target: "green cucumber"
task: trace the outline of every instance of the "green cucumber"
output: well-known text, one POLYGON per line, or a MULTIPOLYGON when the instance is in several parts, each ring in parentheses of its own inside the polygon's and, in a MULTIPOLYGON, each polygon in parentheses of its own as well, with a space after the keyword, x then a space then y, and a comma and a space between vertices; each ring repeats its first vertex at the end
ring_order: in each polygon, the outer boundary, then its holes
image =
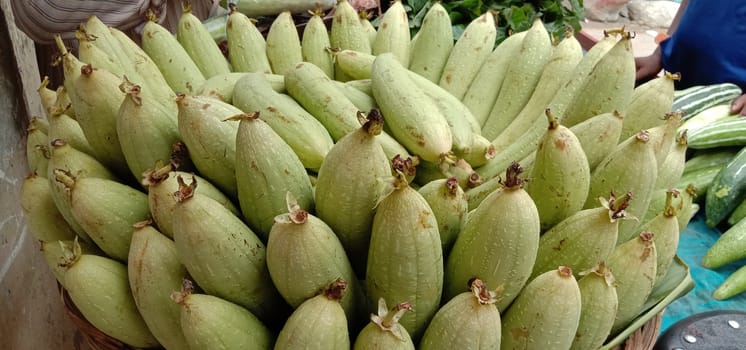
POLYGON ((721 83, 704 86, 689 91, 674 99, 672 107, 672 111, 681 111, 685 120, 688 120, 706 109, 716 105, 726 104, 742 94, 741 90, 737 85, 730 83, 721 83))
POLYGON ((729 103, 723 103, 721 104, 715 105, 704 110, 695 115, 690 117, 680 126, 680 130, 687 129, 690 133, 695 131, 710 124, 721 120, 736 119, 739 117, 732 115, 730 108, 731 108, 729 103))
POLYGON ((746 221, 741 220, 721 234, 713 245, 709 247, 705 255, 702 260, 702 266, 711 269, 716 269, 728 263, 740 260, 746 257, 746 221))
POLYGON ((705 208, 706 224, 710 227, 715 227, 729 215, 738 204, 746 198, 746 157, 746 147, 743 147, 730 162, 723 167, 713 180, 711 186, 708 190, 705 199, 705 208))
POLYGON ((735 116, 718 120, 711 123, 690 131, 689 136, 689 143, 691 148, 696 149, 701 149, 716 148, 734 146, 746 146, 746 117, 740 116, 735 116))
POLYGON ((746 215, 746 199, 742 202, 736 207, 728 218, 728 224, 732 226, 743 219, 746 215))
POLYGON ((746 264, 729 275, 724 282, 719 285, 712 294, 713 299, 720 301, 726 300, 736 295, 746 291, 746 264))
POLYGON ((694 171, 715 166, 723 166, 729 162, 735 155, 740 148, 725 148, 723 149, 701 150, 695 150, 688 158, 685 165, 684 174, 687 174, 694 171))

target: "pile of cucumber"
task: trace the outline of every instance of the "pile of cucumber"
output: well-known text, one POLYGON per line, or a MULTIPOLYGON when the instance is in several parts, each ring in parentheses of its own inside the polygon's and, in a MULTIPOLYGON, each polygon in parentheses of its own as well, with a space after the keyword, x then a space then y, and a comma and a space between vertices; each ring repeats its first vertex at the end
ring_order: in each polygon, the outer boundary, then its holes
POLYGON ((94 17, 81 25, 77 56, 58 41, 65 80, 55 92, 44 81, 38 91, 47 113, 30 121, 27 150, 30 174, 23 184, 21 206, 55 276, 88 321, 109 336, 136 348, 199 349, 609 349, 690 287, 687 271, 675 256, 679 235, 693 215, 696 185, 684 182, 688 134, 679 130, 686 115, 674 109, 674 74, 666 73, 636 88, 631 33, 615 28, 585 54, 570 29, 563 38, 551 38, 541 19, 495 46, 495 17, 490 11, 479 16, 455 42, 448 13, 437 2, 430 8, 417 35, 411 37, 404 5, 394 0, 375 29, 345 0, 337 2, 329 28, 317 11, 300 34, 289 11, 277 15, 265 38, 241 10, 233 7, 226 24, 227 54, 220 49, 202 23, 185 8, 174 36, 153 19, 144 26, 140 45, 94 17))
MULTIPOLYGON (((739 263, 746 255, 746 174, 746 117, 732 114, 730 110, 730 103, 743 93, 739 87, 729 82, 707 86, 697 86, 678 92, 674 102, 674 108, 684 111, 686 120, 680 128, 687 130, 690 150, 680 184, 692 183, 697 187, 695 203, 703 206, 707 225, 724 231, 715 244, 709 248, 701 263, 705 268, 718 269, 729 263, 739 263)), ((731 274, 712 294, 714 299, 723 300, 746 291, 746 266, 731 274)))

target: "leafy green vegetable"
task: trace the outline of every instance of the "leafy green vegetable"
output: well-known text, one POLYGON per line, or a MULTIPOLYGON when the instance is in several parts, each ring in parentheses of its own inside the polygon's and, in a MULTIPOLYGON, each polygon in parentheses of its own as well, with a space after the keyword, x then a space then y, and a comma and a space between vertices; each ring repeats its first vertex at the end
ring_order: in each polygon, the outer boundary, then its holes
MULTIPOLYGON (((509 0, 465 0, 445 1, 440 2, 449 13, 453 26, 454 40, 458 39, 466 26, 474 19, 487 11, 492 11, 496 14, 498 31, 496 41, 497 45, 512 32, 518 32, 527 30, 536 18, 541 18, 547 30, 556 38, 562 38, 567 27, 572 27, 577 33, 580 29, 580 22, 584 16, 582 0, 535 0, 531 1, 509 0)), ((431 0, 401 0, 407 10, 413 36, 419 29, 425 14, 435 1, 431 0)))

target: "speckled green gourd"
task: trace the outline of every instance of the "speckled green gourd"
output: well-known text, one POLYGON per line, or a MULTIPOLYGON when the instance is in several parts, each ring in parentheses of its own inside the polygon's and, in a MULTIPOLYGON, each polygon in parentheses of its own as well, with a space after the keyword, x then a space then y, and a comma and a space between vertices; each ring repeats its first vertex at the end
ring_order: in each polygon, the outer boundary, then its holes
POLYGON ((353 324, 357 323, 362 315, 364 300, 363 292, 341 243, 329 226, 318 218, 297 206, 294 198, 288 197, 288 212, 277 216, 270 232, 267 247, 267 264, 272 281, 282 296, 295 309, 306 300, 312 298, 334 278, 340 277, 347 281, 347 289, 340 302, 349 321, 353 324))
POLYGON ((558 223, 582 209, 586 199, 590 185, 590 170, 587 158, 579 140, 571 130, 561 125, 551 112, 547 110, 547 117, 549 126, 538 146, 531 171, 528 176, 530 180, 525 187, 526 191, 533 199, 539 213, 541 227, 542 231, 546 231, 558 223))
POLYGON ((445 269, 445 297, 449 299, 469 289, 468 281, 475 277, 480 278, 490 286, 503 287, 500 299, 496 305, 502 313, 518 294, 528 280, 535 261, 539 243, 540 231, 539 215, 533 200, 523 188, 525 180, 518 175, 523 171, 517 163, 513 163, 508 170, 503 186, 486 197, 478 207, 471 212, 449 255, 445 269))
POLYGON ((157 347, 159 343, 149 330, 138 310, 131 293, 126 265, 118 261, 102 256, 83 254, 78 250, 67 264, 67 269, 64 274, 65 286, 71 300, 88 322, 104 333, 124 343, 135 347, 144 348, 157 347))
POLYGON ((72 227, 70 226, 57 208, 52 197, 52 189, 48 180, 45 174, 40 175, 33 173, 25 177, 21 186, 20 202, 26 224, 29 226, 30 232, 36 240, 44 242, 54 242, 60 240, 71 240, 75 238, 76 234, 72 227))
POLYGON ((178 204, 174 210, 174 240, 180 260, 192 277, 205 292, 243 306, 268 324, 276 324, 287 316, 289 308, 284 302, 272 283, 266 264, 266 252, 265 245, 244 222, 218 202, 199 193, 197 183, 191 182, 188 186, 182 178, 177 195, 178 204))
POLYGON ((181 311, 179 305, 171 302, 170 298, 172 293, 179 290, 183 279, 187 273, 185 267, 180 263, 174 242, 145 221, 134 225, 127 265, 128 278, 135 304, 146 324, 156 339, 167 349, 186 349, 188 346, 181 329, 180 315, 181 311))
POLYGON ((470 283, 471 291, 461 293, 450 300, 440 308, 426 330, 420 343, 420 349, 426 350, 447 349, 461 349, 478 350, 499 349, 501 341, 501 319, 500 314, 495 305, 499 296, 499 292, 490 291, 482 280, 476 278, 470 283))
POLYGON ((297 349, 312 350, 343 349, 349 349, 351 345, 348 332, 348 328, 344 310, 339 302, 346 291, 346 282, 341 279, 337 279, 327 286, 319 294, 303 302, 289 317, 280 331, 273 348, 277 350, 293 350, 297 349))
POLYGON ((409 69, 435 83, 438 83, 444 67, 452 49, 454 44, 450 17, 441 3, 433 3, 422 21, 422 23, 417 35, 419 40, 416 41, 410 51, 410 60, 409 69))
POLYGON ((266 53, 273 73, 283 75, 296 64, 303 61, 300 37, 291 13, 288 11, 283 11, 274 18, 266 36, 266 53))
POLYGON ((625 209, 630 199, 628 195, 612 196, 599 198, 601 204, 594 208, 581 210, 560 222, 544 233, 540 238, 538 252, 531 277, 535 277, 558 266, 567 266, 577 273, 588 271, 600 261, 608 258, 615 248, 618 240, 618 229, 620 222, 625 219, 625 209))
POLYGON ((378 111, 372 111, 367 116, 361 127, 339 140, 328 153, 319 171, 315 191, 315 203, 316 215, 331 227, 339 238, 358 276, 362 278, 365 273, 371 230, 375 208, 383 193, 375 190, 383 178, 391 175, 391 167, 379 140, 383 122, 382 117, 378 111))
POLYGON ((665 203, 663 209, 655 216, 641 226, 640 231, 652 232, 656 250, 656 285, 661 282, 665 276, 674 260, 676 255, 679 241, 680 231, 678 224, 677 211, 676 207, 681 200, 679 198, 679 191, 674 188, 666 192, 665 203))
POLYGON ((387 300, 406 300, 411 302, 414 311, 403 316, 400 320, 400 324, 405 327, 415 342, 419 340, 440 304, 443 281, 443 257, 437 221, 432 210, 426 200, 415 190, 409 186, 403 174, 398 172, 391 184, 394 190, 381 199, 377 207, 373 220, 365 279, 369 311, 375 311, 380 298, 387 300))
POLYGON ((415 347, 406 329, 402 326, 398 322, 405 313, 413 310, 410 302, 403 302, 390 309, 387 308, 386 303, 384 299, 379 299, 377 314, 371 314, 370 321, 360 332, 357 336, 352 350, 414 350, 415 347))
POLYGON ((399 61, 404 67, 408 67, 410 58, 409 46, 411 38, 408 17, 404 6, 400 0, 393 1, 383 14, 379 23, 375 39, 372 45, 372 54, 377 55, 382 53, 391 52, 399 61))
POLYGON ((429 204, 435 216, 438 223, 438 228, 445 257, 446 256, 456 239, 463 226, 465 225, 468 208, 468 203, 464 191, 459 185, 455 177, 448 177, 450 178, 434 180, 419 188, 418 191, 429 204))
POLYGON ((229 58, 234 72, 253 72, 272 73, 271 66, 267 57, 267 49, 266 39, 256 27, 253 21, 248 17, 234 8, 231 8, 226 25, 226 35, 228 48, 229 58))
POLYGON ((110 257, 125 262, 128 257, 132 235, 132 224, 146 220, 149 216, 148 198, 146 194, 132 187, 114 180, 91 177, 76 177, 72 174, 55 168, 54 173, 56 181, 64 185, 69 194, 71 212, 76 221, 97 245, 110 257))
POLYGON ((657 256, 653 233, 644 231, 636 237, 618 245, 607 261, 608 266, 614 275, 619 304, 611 334, 615 334, 625 327, 644 310, 641 309, 651 292, 656 278, 657 256))
POLYGON ((41 119, 33 118, 30 122, 27 129, 26 140, 26 157, 29 170, 36 173, 47 174, 49 159, 51 155, 48 134, 41 129, 38 125, 41 119))
POLYGON ((328 30, 324 22, 322 10, 316 10, 305 25, 301 40, 301 49, 303 61, 312 63, 322 69, 330 79, 334 79, 334 62, 327 50, 331 45, 328 30))
POLYGON ((581 313, 578 327, 570 350, 576 350, 597 349, 602 346, 609 335, 618 306, 618 300, 613 275, 604 262, 602 261, 584 276, 578 280, 581 298, 581 313))
POLYGON ((508 309, 502 315, 502 336, 500 349, 504 350, 515 349, 538 350, 542 349, 569 349, 574 339, 579 323, 581 312, 581 296, 577 281, 568 267, 560 266, 559 268, 543 273, 527 284, 508 309))

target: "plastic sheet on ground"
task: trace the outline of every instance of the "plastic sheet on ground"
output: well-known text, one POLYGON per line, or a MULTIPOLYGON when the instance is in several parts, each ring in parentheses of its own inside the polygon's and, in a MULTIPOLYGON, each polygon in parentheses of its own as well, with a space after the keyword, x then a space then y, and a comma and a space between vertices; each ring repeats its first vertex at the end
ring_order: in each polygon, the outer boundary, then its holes
POLYGON ((703 268, 701 262, 707 250, 720 236, 722 231, 708 227, 704 220, 704 213, 700 212, 693 218, 680 237, 678 255, 689 266, 691 276, 695 283, 695 287, 687 294, 668 305, 663 314, 661 328, 661 334, 678 321, 695 314, 715 310, 746 310, 746 293, 742 293, 724 301, 718 301, 712 298, 711 294, 730 274, 746 263, 746 261, 740 261, 734 262, 715 270, 703 268))

